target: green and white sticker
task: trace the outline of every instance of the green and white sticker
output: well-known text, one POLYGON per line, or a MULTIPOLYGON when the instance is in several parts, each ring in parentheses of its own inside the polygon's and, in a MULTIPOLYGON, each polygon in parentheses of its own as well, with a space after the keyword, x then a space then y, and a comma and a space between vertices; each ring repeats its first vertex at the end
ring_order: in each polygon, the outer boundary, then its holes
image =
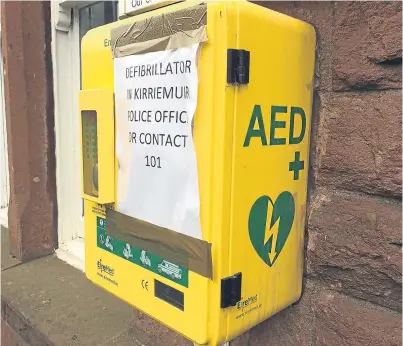
POLYGON ((118 239, 113 238, 106 233, 106 219, 97 216, 97 246, 102 249, 112 253, 117 256, 157 274, 185 287, 188 287, 188 269, 177 265, 161 258, 158 256, 151 253, 128 244, 118 239))

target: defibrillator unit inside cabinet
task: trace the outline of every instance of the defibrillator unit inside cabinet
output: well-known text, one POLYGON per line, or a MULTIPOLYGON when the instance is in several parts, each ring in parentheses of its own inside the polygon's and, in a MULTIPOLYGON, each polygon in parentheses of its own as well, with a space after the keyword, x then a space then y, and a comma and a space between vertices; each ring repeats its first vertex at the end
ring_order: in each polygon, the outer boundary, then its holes
POLYGON ((83 38, 81 50, 82 89, 79 96, 80 101, 82 194, 85 208, 85 272, 89 280, 199 345, 222 345, 297 301, 301 296, 309 150, 316 39, 314 29, 306 23, 246 1, 122 1, 121 20, 89 31, 83 38))

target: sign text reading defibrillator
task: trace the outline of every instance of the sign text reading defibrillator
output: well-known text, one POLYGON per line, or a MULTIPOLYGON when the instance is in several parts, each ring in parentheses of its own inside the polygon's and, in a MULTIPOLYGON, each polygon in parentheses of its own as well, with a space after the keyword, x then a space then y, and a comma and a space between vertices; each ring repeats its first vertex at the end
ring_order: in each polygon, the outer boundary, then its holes
POLYGON ((126 78, 135 78, 152 76, 165 75, 174 75, 178 74, 191 73, 191 65, 192 63, 189 59, 184 61, 162 62, 158 64, 149 64, 130 66, 126 68, 126 78))
POLYGON ((159 226, 180 232, 196 238, 201 238, 199 207, 199 198, 196 156, 192 138, 192 121, 196 110, 198 82, 196 59, 198 44, 173 50, 161 51, 116 58, 114 64, 116 118, 117 132, 116 151, 119 164, 118 187, 118 211, 130 216, 146 221, 159 226))
MULTIPOLYGON (((190 74, 193 66, 191 60, 180 60, 182 61, 164 62, 157 64, 132 65, 126 68, 126 79, 130 79, 147 78, 157 76, 171 76, 185 74, 190 74)), ((140 100, 178 100, 190 98, 190 91, 188 85, 160 86, 131 88, 127 89, 127 100, 131 101, 140 100)), ((128 109, 128 122, 158 123, 169 124, 175 123, 187 124, 189 119, 187 110, 173 110, 159 109, 155 110, 145 109, 128 109)), ((185 147, 189 136, 185 134, 177 134, 129 131, 129 142, 135 144, 159 146, 181 147, 185 147)), ((160 168, 161 157, 157 157, 155 167, 160 168)), ((146 164, 150 163, 146 157, 146 164)))

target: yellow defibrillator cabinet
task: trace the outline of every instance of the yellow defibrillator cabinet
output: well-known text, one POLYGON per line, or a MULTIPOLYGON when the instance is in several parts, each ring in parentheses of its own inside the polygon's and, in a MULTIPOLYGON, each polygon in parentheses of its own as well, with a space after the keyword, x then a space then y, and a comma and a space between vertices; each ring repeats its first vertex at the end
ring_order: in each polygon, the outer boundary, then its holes
MULTIPOLYGON (((82 89, 80 93, 80 111, 82 142, 82 193, 85 203, 85 273, 91 281, 199 345, 222 345, 298 300, 301 296, 304 255, 304 232, 306 215, 309 155, 316 40, 314 28, 303 22, 245 1, 185 1, 146 11, 89 31, 82 40, 82 89), (125 168, 117 158, 117 108, 120 96, 115 93, 114 59, 122 59, 119 54, 153 54, 188 45, 185 40, 175 40, 175 34, 180 32, 190 40, 201 36, 197 53, 197 104, 192 121, 192 140, 197 161, 197 176, 200 206, 201 237, 196 238, 125 215, 117 210, 120 170, 125 168)), ((127 70, 127 78, 142 72, 135 67, 127 70)), ((158 168, 158 159, 146 164, 158 168)))

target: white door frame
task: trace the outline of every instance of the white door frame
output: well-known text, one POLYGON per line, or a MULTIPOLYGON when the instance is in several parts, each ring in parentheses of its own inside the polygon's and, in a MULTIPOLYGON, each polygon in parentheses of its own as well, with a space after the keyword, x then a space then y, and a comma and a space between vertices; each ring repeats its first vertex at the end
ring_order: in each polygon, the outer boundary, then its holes
POLYGON ((58 216, 58 240, 59 248, 56 252, 59 257, 74 266, 84 271, 84 224, 82 214, 83 206, 81 196, 80 149, 78 102, 78 93, 80 89, 79 22, 78 9, 98 1, 51 1, 52 53, 54 99, 55 119, 56 173, 58 216))
MULTIPOLYGON (((0 154, 0 166, 1 164, 0 179, 1 188, 0 195, 0 225, 8 227, 8 208, 10 192, 9 187, 8 155, 7 135, 6 122, 5 104, 4 89, 4 82, 3 75, 4 77, 3 61, 4 60, 0 59, 0 126, 0 134, 1 140, 0 147, 1 145, 0 154)), ((1 44, 2 39, 1 28, 0 29, 0 57, 2 57, 2 53, 1 44)))

